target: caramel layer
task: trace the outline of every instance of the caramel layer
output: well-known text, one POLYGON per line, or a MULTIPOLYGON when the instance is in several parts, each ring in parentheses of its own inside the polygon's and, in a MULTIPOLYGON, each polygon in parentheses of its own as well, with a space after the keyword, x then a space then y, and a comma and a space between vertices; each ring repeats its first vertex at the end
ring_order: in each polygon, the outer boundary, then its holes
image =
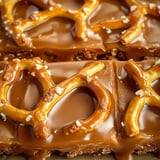
MULTIPOLYGON (((145 153, 151 151, 158 151, 160 142, 159 135, 159 110, 158 106, 159 102, 159 60, 147 60, 136 63, 131 60, 122 62, 113 60, 97 62, 92 61, 76 62, 68 62, 48 63, 45 68, 49 67, 48 72, 54 85, 49 91, 43 90, 42 80, 38 80, 37 76, 41 77, 39 72, 34 69, 42 70, 44 69, 36 64, 40 64, 39 59, 17 61, 1 63, 0 82, 1 92, 6 84, 11 83, 7 93, 7 101, 1 97, 0 114, 0 144, 1 152, 9 154, 15 154, 22 153, 34 160, 44 158, 49 156, 51 152, 58 151, 70 157, 86 153, 100 153, 105 154, 113 152, 117 159, 130 160, 132 152, 145 153), (45 102, 46 108, 52 102, 56 101, 55 105, 51 106, 50 110, 47 115, 46 121, 43 127, 47 125, 51 131, 49 135, 39 135, 34 131, 37 131, 32 120, 36 109, 42 108, 41 103, 45 102), (18 73, 18 65, 26 63, 35 61, 35 65, 32 65, 32 68, 22 70, 20 76, 18 73), (26 111, 33 117, 27 116, 23 122, 19 114, 20 110, 26 111), (4 107, 8 108, 7 103, 17 108, 12 116, 4 107), (149 80, 156 76, 156 79, 146 87, 142 86, 149 84, 146 75, 152 71, 152 76, 150 75, 149 80), (82 82, 80 86, 73 88, 67 92, 68 88, 73 84, 69 82, 79 83, 82 82), (139 102, 144 99, 145 105, 141 106, 142 102, 137 106, 137 98, 139 102), (154 95, 154 102, 146 100, 154 95), (105 93, 105 95, 99 99, 99 94, 105 93), (139 74, 138 80, 133 75, 139 74), (129 113, 133 114, 127 119, 129 113), (139 124, 134 123, 135 118, 139 124), (14 76, 18 77, 13 82, 14 76), (143 78, 145 79, 144 83, 140 83, 139 81, 143 82, 143 78), (57 102, 56 96, 60 97, 57 102), (13 67, 6 67, 11 64, 13 67), (7 74, 12 80, 7 78, 7 74), (108 98, 104 103, 101 102, 108 98), (135 115, 136 118, 131 117, 135 115), (137 127, 139 132, 136 131, 137 127), (17 70, 15 71, 15 65, 17 70), (136 74, 130 74, 134 72, 136 74)), ((43 113, 39 113, 38 117, 42 117, 43 113)), ((45 79, 48 79, 46 75, 45 79)), ((44 114, 46 112, 44 108, 44 114)))

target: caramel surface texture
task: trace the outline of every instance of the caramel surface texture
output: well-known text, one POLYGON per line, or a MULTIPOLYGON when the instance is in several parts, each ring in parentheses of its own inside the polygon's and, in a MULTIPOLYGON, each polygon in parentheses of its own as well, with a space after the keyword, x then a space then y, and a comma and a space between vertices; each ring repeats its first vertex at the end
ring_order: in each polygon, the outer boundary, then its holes
POLYGON ((159 37, 160 33, 159 29, 160 21, 159 22, 160 14, 160 5, 158 0, 150 2, 149 1, 127 0, 122 1, 120 0, 89 0, 79 1, 73 0, 57 1, 49 0, 45 1, 27 0, 14 0, 16 1, 2 0, 1 5, 0 45, 0 49, 2 53, 1 59, 4 59, 4 52, 9 54, 5 54, 5 58, 12 59, 13 56, 18 58, 31 56, 32 55, 39 56, 48 61, 57 61, 93 59, 112 59, 114 58, 122 60, 127 60, 131 58, 136 60, 140 60, 147 56, 153 56, 151 57, 159 56, 160 51, 160 42, 159 37))
POLYGON ((105 154, 113 152, 117 159, 126 160, 130 158, 133 152, 144 153, 151 151, 158 151, 160 142, 159 135, 159 97, 159 60, 147 60, 137 63, 132 60, 123 62, 113 60, 107 61, 64 62, 50 63, 40 65, 41 60, 37 58, 20 61, 16 60, 5 62, 1 62, 0 85, 0 92, 6 93, 1 96, 0 115, 0 147, 2 152, 9 154, 15 154, 22 153, 34 160, 49 157, 51 152, 58 151, 62 154, 72 157, 80 154, 91 153, 100 153, 105 154), (50 79, 51 85, 44 89, 42 81, 46 81, 50 79), (154 76, 150 82, 146 81, 147 77, 151 71, 154 76), (23 67, 30 62, 35 62, 28 68, 23 67), (37 77, 42 77, 46 70, 46 79, 40 79, 37 77), (137 79, 132 73, 137 72, 137 79), (46 122, 41 124, 41 119, 46 122), (154 96, 153 101, 149 100, 154 96), (45 70, 41 73, 37 71, 45 70), (8 83, 11 86, 7 87, 8 83), (137 105, 138 102, 142 105, 137 105), (43 109, 43 112, 38 112, 43 109), (48 132, 42 133, 47 130, 48 132), (148 84, 143 86, 142 84, 148 84), (24 114, 19 114, 21 112, 24 114))

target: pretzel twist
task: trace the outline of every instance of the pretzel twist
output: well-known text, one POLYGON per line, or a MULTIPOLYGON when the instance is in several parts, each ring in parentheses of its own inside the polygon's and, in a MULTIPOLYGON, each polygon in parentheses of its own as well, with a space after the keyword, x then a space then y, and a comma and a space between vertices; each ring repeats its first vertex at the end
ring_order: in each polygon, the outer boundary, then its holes
POLYGON ((128 44, 132 41, 141 33, 144 26, 144 22, 147 17, 145 16, 148 15, 152 15, 158 17, 160 17, 160 8, 154 4, 150 3, 150 4, 141 3, 137 0, 125 0, 127 5, 130 10, 130 14, 127 16, 122 16, 122 17, 118 19, 114 19, 103 21, 92 27, 96 30, 105 29, 125 29, 124 32, 125 30, 124 34, 123 31, 120 39, 123 44, 128 44))
POLYGON ((0 85, 0 112, 1 112, 13 120, 24 124, 33 126, 34 132, 37 137, 46 137, 50 135, 51 131, 47 121, 47 116, 50 111, 59 100, 75 88, 84 86, 90 88, 94 92, 98 102, 97 106, 94 113, 88 119, 84 120, 77 120, 66 128, 63 130, 67 134, 71 134, 78 131, 88 132, 93 130, 107 119, 110 113, 111 107, 111 99, 109 91, 96 79, 92 76, 96 73, 100 71, 104 68, 104 64, 100 62, 96 62, 82 69, 81 71, 70 78, 62 82, 57 85, 55 85, 52 81, 40 59, 41 58, 35 58, 27 60, 14 60, 9 63, 5 69, 2 79, 2 83, 0 85), (16 108, 10 104, 7 100, 7 93, 10 85, 18 80, 23 70, 28 70, 29 74, 33 76, 38 79, 42 86, 43 90, 43 96, 39 103, 36 106, 34 110, 30 111, 25 110, 16 108))
POLYGON ((47 5, 46 2, 42 1, 42 0, 38 2, 39 1, 27 0, 41 7, 46 10, 40 11, 30 16, 30 17, 23 20, 14 20, 12 13, 14 6, 21 0, 2 0, 2 16, 6 30, 11 34, 16 43, 20 46, 24 46, 30 48, 32 48, 32 42, 31 38, 26 36, 24 32, 54 17, 63 17, 74 20, 75 22, 75 30, 77 37, 83 39, 83 41, 86 37, 86 32, 87 26, 86 21, 88 17, 96 7, 98 4, 99 0, 85 0, 83 6, 79 9, 75 11, 69 10, 63 7, 59 4, 57 4, 52 1, 48 1, 47 5))
POLYGON ((153 82, 160 78, 160 66, 156 65, 150 69, 146 71, 144 71, 132 60, 131 60, 127 62, 125 66, 125 69, 130 76, 136 81, 139 86, 140 90, 137 91, 134 96, 130 102, 126 113, 124 122, 125 124, 125 130, 127 135, 131 137, 136 135, 139 134, 139 122, 138 124, 140 114, 145 104, 154 106, 160 108, 160 97, 154 90, 151 85, 153 82))
POLYGON ((70 10, 65 8, 61 5, 56 3, 52 0, 42 1, 44 0, 27 0, 33 3, 39 7, 43 10, 33 14, 28 18, 21 20, 15 20, 12 13, 14 7, 20 0, 2 0, 1 6, 2 14, 2 18, 4 23, 4 27, 8 33, 12 35, 13 38, 18 45, 30 48, 34 48, 31 38, 26 36, 25 31, 29 30, 40 24, 45 22, 50 19, 54 17, 64 17, 75 21, 75 32, 77 37, 83 40, 87 40, 87 27, 90 27, 93 31, 97 32, 102 29, 107 30, 124 29, 125 33, 121 35, 120 39, 123 44, 128 44, 132 41, 141 33, 144 26, 144 22, 147 17, 145 15, 152 15, 160 18, 160 8, 155 5, 151 3, 147 4, 145 3, 141 3, 137 0, 125 0, 127 5, 130 10, 130 14, 127 16, 123 16, 120 18, 116 19, 104 20, 94 25, 87 26, 87 20, 91 13, 96 9, 100 2, 100 0, 84 0, 84 4, 77 10, 70 10))

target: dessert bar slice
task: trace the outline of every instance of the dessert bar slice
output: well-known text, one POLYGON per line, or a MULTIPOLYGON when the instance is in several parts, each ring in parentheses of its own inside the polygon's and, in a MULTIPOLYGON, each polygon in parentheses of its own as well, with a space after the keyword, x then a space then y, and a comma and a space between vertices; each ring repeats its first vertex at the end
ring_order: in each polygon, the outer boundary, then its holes
POLYGON ((160 143, 159 134, 159 125, 160 121, 159 114, 159 106, 160 102, 159 91, 159 68, 159 60, 147 60, 136 63, 132 60, 126 61, 118 61, 114 60, 102 61, 67 62, 45 63, 39 58, 31 58, 33 59, 21 60, 15 59, 11 61, 7 61, 1 62, 0 83, 0 147, 1 153, 12 154, 17 154, 22 153, 34 160, 48 157, 52 152, 57 151, 62 155, 73 157, 77 155, 89 153, 101 153, 103 154, 114 153, 117 159, 130 159, 132 152, 141 153, 146 153, 151 151, 158 152, 160 143))

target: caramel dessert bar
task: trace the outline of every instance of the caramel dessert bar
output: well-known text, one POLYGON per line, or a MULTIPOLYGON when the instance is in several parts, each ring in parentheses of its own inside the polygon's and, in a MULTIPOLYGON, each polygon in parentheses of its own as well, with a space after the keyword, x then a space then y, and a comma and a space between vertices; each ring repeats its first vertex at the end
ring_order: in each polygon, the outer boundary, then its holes
POLYGON ((85 60, 95 60, 110 59, 127 60, 131 58, 138 60, 145 59, 146 55, 151 57, 160 56, 160 32, 159 28, 160 24, 159 17, 160 19, 160 2, 156 0, 149 1, 145 0, 87 0, 80 1, 72 0, 2 0, 0 3, 0 15, 0 51, 2 55, 0 58, 3 60, 5 54, 5 59, 12 59, 16 57, 23 58, 35 56, 39 56, 47 61, 85 60))
POLYGON ((136 62, 132 60, 126 61, 106 60, 108 61, 89 61, 67 62, 46 63, 38 57, 30 59, 24 60, 15 59, 11 61, 0 61, 0 149, 1 153, 10 154, 23 154, 33 160, 40 160, 49 157, 51 153, 57 151, 62 155, 69 157, 73 157, 82 154, 102 153, 103 154, 114 153, 117 160, 126 160, 130 159, 133 152, 140 154, 150 152, 158 152, 160 143, 159 131, 160 116, 159 118, 160 111, 159 107, 160 105, 159 88, 160 84, 159 80, 160 74, 160 60, 145 60, 140 62, 136 62))

